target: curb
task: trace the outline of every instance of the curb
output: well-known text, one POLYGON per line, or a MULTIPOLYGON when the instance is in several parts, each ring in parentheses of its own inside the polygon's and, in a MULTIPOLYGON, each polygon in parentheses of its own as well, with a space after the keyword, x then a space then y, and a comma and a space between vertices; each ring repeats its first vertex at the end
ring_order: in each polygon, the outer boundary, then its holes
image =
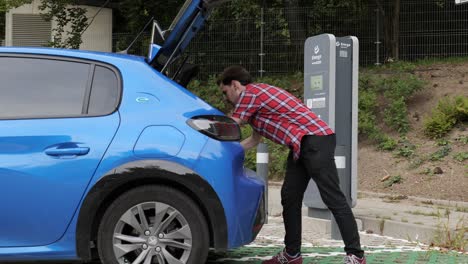
MULTIPOLYGON (((459 206, 461 207, 468 208, 468 202, 459 201, 447 200, 442 200, 429 198, 425 198, 413 196, 407 196, 407 200, 414 201, 420 203, 426 203, 429 201, 436 205, 448 206, 455 207, 459 206)), ((358 195, 360 194, 365 196, 367 197, 376 198, 380 198, 392 196, 396 196, 391 194, 385 193, 378 193, 366 191, 358 191, 358 195)))
POLYGON ((409 223, 404 223, 396 221, 369 217, 356 215, 356 219, 359 219, 362 223, 362 231, 375 234, 408 240, 408 241, 421 243, 429 245, 434 242, 434 238, 437 233, 437 229, 433 227, 426 226, 409 223))
MULTIPOLYGON (((430 198, 426 198, 414 196, 407 196, 407 200, 415 201, 416 202, 421 203, 425 203, 429 201, 436 205, 438 205, 456 207, 458 206, 468 208, 468 202, 451 200, 443 200, 430 198)), ((358 195, 363 195, 367 197, 380 198, 391 196, 396 196, 395 194, 385 193, 379 193, 367 191, 358 191, 358 195)), ((269 181, 269 185, 272 186, 276 187, 280 187, 282 186, 282 182, 274 181, 269 181)))

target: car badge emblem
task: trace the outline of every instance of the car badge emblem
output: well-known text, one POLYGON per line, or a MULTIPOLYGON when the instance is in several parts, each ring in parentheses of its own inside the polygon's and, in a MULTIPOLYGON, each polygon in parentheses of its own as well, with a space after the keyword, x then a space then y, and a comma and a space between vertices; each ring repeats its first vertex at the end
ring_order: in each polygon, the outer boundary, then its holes
POLYGON ((136 102, 141 103, 145 103, 149 101, 149 98, 145 97, 138 97, 137 99, 136 97, 136 102))

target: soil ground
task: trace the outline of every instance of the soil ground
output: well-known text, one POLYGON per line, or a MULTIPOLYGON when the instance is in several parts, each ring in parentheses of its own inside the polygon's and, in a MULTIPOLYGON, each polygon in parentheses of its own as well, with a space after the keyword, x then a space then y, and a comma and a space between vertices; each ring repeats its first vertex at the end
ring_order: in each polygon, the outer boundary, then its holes
MULTIPOLYGON (((414 73, 427 82, 425 88, 410 99, 408 104, 409 116, 412 128, 407 137, 409 141, 416 146, 415 157, 409 159, 395 157, 394 153, 377 150, 375 146, 364 140, 360 140, 359 145, 358 171, 359 179, 359 190, 384 193, 396 195, 418 196, 433 199, 451 200, 468 202, 468 161, 460 162, 452 157, 457 153, 468 151, 468 145, 456 139, 468 136, 468 130, 465 123, 457 126, 445 139, 451 145, 451 151, 446 157, 439 161, 425 161, 416 168, 410 166, 417 159, 425 159, 441 148, 435 140, 431 140, 424 136, 422 130, 424 121, 436 106, 439 100, 445 96, 454 96, 459 95, 468 96, 468 63, 463 63, 456 64, 448 63, 417 67, 414 73), (396 176, 401 175, 402 181, 387 188, 382 180, 386 176, 396 176), (441 174, 433 173, 437 166, 442 170, 441 174)), ((396 134, 391 136, 396 139, 400 138, 396 134)))

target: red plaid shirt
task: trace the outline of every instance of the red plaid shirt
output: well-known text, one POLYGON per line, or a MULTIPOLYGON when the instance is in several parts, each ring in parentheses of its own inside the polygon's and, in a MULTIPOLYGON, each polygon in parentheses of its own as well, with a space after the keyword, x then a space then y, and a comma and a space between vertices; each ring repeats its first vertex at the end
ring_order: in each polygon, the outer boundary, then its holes
POLYGON ((298 99, 289 93, 279 88, 265 84, 250 84, 246 86, 246 90, 242 92, 233 112, 232 117, 239 118, 250 124, 256 132, 274 142, 288 146, 292 149, 296 160, 299 159, 301 138, 305 135, 329 135, 334 133, 323 120, 322 120, 298 99))

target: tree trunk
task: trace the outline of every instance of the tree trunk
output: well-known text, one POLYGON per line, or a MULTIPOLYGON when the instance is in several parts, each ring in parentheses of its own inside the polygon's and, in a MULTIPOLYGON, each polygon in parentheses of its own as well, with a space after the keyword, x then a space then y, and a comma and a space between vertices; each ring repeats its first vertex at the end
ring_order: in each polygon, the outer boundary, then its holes
POLYGON ((300 8, 300 0, 283 0, 284 13, 288 26, 291 44, 293 50, 289 53, 293 59, 290 63, 296 63, 291 65, 296 65, 298 63, 303 61, 302 54, 304 48, 304 44, 307 38, 307 28, 306 26, 307 22, 307 18, 305 13, 302 8, 300 8))
POLYGON ((390 4, 385 7, 382 3, 387 2, 384 0, 376 0, 379 11, 383 18, 384 37, 383 44, 384 42, 386 60, 390 59, 399 60, 399 45, 400 25, 399 21, 400 13, 400 0, 389 0, 390 4))
POLYGON ((392 50, 392 55, 395 60, 399 60, 399 49, 400 21, 400 0, 394 0, 393 19, 393 29, 392 50))
POLYGON ((307 35, 307 30, 305 25, 306 21, 306 17, 305 12, 301 12, 303 9, 300 8, 299 0, 283 0, 284 7, 284 11, 289 30, 291 41, 292 43, 305 42, 307 35))

